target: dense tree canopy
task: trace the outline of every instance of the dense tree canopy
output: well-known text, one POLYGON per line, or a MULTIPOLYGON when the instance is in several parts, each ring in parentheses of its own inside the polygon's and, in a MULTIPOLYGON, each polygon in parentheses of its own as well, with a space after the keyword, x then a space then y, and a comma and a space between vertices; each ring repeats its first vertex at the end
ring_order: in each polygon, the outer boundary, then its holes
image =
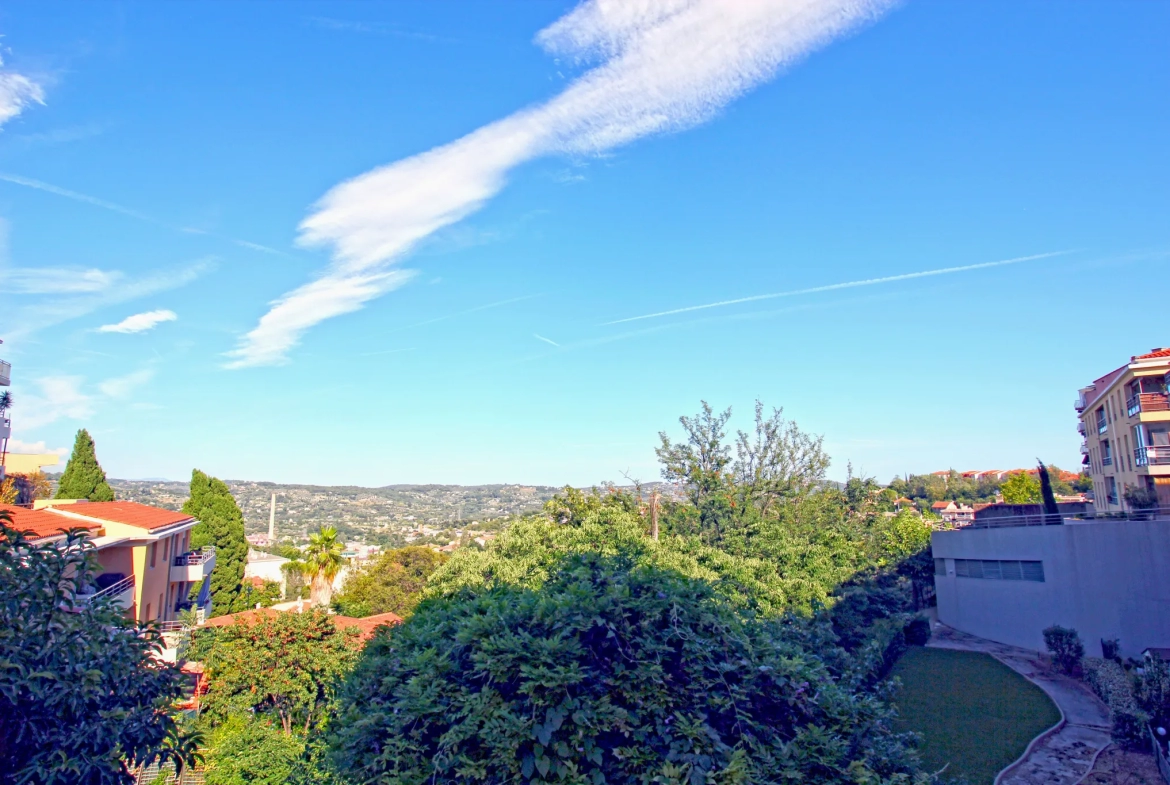
POLYGON ((431 574, 448 559, 448 555, 423 546, 410 546, 385 551, 358 570, 347 579, 341 592, 334 599, 334 607, 340 613, 354 617, 361 617, 390 612, 406 617, 413 611, 431 574))
POLYGON ((8 526, 6 513, 0 513, 0 783, 85 784, 100 785, 134 782, 131 768, 161 756, 189 759, 189 741, 181 735, 168 709, 182 691, 179 670, 150 656, 161 647, 160 634, 152 628, 138 629, 109 598, 82 599, 78 591, 89 586, 98 568, 83 533, 72 533, 58 542, 30 542, 8 526))
POLYGON ((357 655, 359 644, 355 631, 339 631, 326 612, 314 610, 301 613, 291 612, 277 614, 271 618, 240 620, 227 627, 202 629, 196 633, 195 654, 203 663, 208 681, 208 692, 204 699, 204 710, 210 720, 218 722, 240 713, 269 716, 287 735, 297 728, 303 733, 327 719, 337 686, 350 669, 357 655))
POLYGON ((335 760, 354 781, 379 781, 416 785, 459 782, 680 783, 815 782, 820 783, 905 783, 914 781, 917 764, 902 740, 890 731, 890 711, 873 695, 834 675, 782 622, 759 620, 719 595, 711 585, 620 552, 611 555, 594 552, 563 558, 538 589, 501 582, 475 593, 469 589, 425 600, 406 623, 375 638, 344 691, 335 732, 335 760))
POLYGON ((59 499, 87 499, 91 501, 112 501, 115 497, 112 489, 107 482, 105 473, 97 460, 94 441, 85 429, 80 429, 76 436, 72 454, 60 479, 55 497, 59 499))
POLYGON ((248 547, 244 531, 243 516, 227 484, 196 469, 192 473, 189 497, 181 510, 200 521, 192 530, 191 547, 195 549, 208 545, 216 546, 216 564, 209 580, 214 612, 222 614, 245 609, 249 605, 241 605, 243 593, 241 587, 247 556, 248 547))

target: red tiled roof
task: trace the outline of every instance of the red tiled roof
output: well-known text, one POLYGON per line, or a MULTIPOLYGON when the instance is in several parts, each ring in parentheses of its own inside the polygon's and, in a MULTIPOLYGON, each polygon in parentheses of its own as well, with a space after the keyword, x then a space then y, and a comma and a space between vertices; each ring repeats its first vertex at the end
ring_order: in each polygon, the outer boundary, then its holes
POLYGON ((384 613, 361 618, 355 618, 337 615, 332 618, 339 629, 347 629, 351 627, 357 627, 363 640, 370 638, 378 627, 385 625, 393 626, 403 622, 403 618, 393 613, 384 613))
MULTIPOLYGON (((393 613, 385 613, 362 618, 357 618, 340 615, 334 615, 330 617, 338 630, 346 630, 354 627, 358 628, 362 640, 370 639, 377 627, 402 623, 403 618, 393 613)), ((204 625, 210 627, 227 627, 239 621, 249 625, 278 616, 283 612, 268 608, 260 608, 211 618, 204 625)))
POLYGON ((80 502, 73 504, 50 507, 46 507, 44 511, 51 512, 63 517, 78 515, 97 520, 126 524, 151 531, 194 520, 192 516, 182 512, 173 511, 129 501, 113 501, 111 502, 80 502))
POLYGON ((953 502, 945 501, 938 501, 931 504, 932 509, 944 509, 948 507, 953 502))
POLYGON ((66 530, 72 528, 78 528, 96 532, 100 530, 100 523, 87 521, 65 519, 60 516, 51 514, 44 510, 33 510, 12 505, 0 505, 0 509, 8 513, 12 520, 12 528, 26 532, 32 532, 27 538, 34 540, 60 535, 66 530))
POLYGON ((1170 348, 1159 348, 1153 350, 1149 353, 1141 355, 1135 357, 1134 360, 1142 360, 1153 359, 1170 358, 1170 348))

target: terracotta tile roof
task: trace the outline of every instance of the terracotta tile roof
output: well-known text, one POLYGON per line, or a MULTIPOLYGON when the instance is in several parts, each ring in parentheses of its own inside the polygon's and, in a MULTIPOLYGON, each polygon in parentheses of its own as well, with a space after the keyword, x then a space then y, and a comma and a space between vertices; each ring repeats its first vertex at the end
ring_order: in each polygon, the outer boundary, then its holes
POLYGON ((1134 357, 1134 360, 1142 360, 1153 359, 1170 358, 1170 348, 1159 348, 1153 350, 1149 353, 1134 357))
POLYGON ((193 517, 185 513, 160 508, 129 501, 113 501, 111 502, 79 502, 74 504, 46 507, 43 511, 53 513, 61 517, 83 516, 100 521, 116 522, 152 531, 174 525, 194 521, 193 517))
POLYGON ((360 632, 360 637, 365 640, 373 636, 376 628, 385 625, 393 626, 403 622, 403 618, 393 613, 384 613, 361 618, 355 618, 337 615, 332 618, 339 629, 347 629, 351 627, 357 627, 360 632))
POLYGON ((95 533, 101 530, 100 523, 65 518, 50 513, 45 510, 33 510, 12 505, 0 505, 0 510, 6 511, 12 517, 12 527, 21 531, 32 532, 28 539, 33 540, 62 535, 63 531, 72 528, 81 528, 95 533))
POLYGON ((266 619, 270 619, 279 616, 281 612, 270 608, 260 608, 211 618, 206 621, 204 626, 211 627, 223 627, 230 626, 238 621, 248 624, 253 624, 266 619))

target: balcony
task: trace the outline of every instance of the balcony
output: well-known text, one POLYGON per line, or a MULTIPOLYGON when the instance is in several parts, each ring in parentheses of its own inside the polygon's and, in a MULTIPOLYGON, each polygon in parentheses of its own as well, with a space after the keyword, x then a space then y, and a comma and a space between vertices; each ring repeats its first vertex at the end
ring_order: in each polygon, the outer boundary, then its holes
POLYGON ((1078 422, 1077 429, 1078 433, 1083 437, 1087 435, 1087 430, 1085 425, 1083 421, 1078 422))
POLYGON ((0 439, 8 439, 11 435, 11 420, 0 415, 0 439))
POLYGON ((214 570, 216 554, 214 546, 205 546, 201 550, 188 552, 174 558, 170 570, 169 581, 174 582, 188 582, 195 583, 200 582, 214 570))
POLYGON ((1086 407, 1086 400, 1083 393, 1079 395, 1074 404, 1074 408, 1078 413, 1083 411, 1086 407))
POLYGON ((1112 457, 1110 455, 1106 455, 1101 459, 1102 466, 1111 466, 1113 463, 1112 457))
POLYGON ((11 364, 0 359, 0 386, 10 386, 10 380, 11 364))
POLYGON ((102 583, 107 583, 106 579, 116 578, 116 574, 99 575, 94 587, 88 591, 84 590, 77 595, 79 600, 86 603, 91 603, 101 598, 107 597, 111 598, 123 609, 129 609, 134 603, 134 594, 135 580, 133 575, 115 581, 103 587, 102 583))
POLYGON ((1081 454, 1086 456, 1089 455, 1089 448, 1087 444, 1083 442, 1080 446, 1080 450, 1081 454))
POLYGON ((1147 447, 1141 447, 1134 450, 1134 461, 1137 466, 1164 465, 1170 465, 1170 447, 1166 446, 1149 446, 1147 447))
POLYGON ((1143 412, 1170 411, 1170 401, 1166 393, 1140 393, 1127 399, 1127 415, 1131 417, 1143 412))

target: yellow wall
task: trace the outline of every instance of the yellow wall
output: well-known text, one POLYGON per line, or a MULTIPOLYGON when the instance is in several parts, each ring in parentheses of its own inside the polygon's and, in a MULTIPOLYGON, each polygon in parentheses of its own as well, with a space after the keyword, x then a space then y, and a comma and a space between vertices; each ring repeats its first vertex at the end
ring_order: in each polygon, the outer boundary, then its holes
POLYGON ((34 473, 44 467, 58 464, 59 456, 55 454, 34 454, 8 453, 5 458, 5 468, 7 474, 29 474, 34 473))

